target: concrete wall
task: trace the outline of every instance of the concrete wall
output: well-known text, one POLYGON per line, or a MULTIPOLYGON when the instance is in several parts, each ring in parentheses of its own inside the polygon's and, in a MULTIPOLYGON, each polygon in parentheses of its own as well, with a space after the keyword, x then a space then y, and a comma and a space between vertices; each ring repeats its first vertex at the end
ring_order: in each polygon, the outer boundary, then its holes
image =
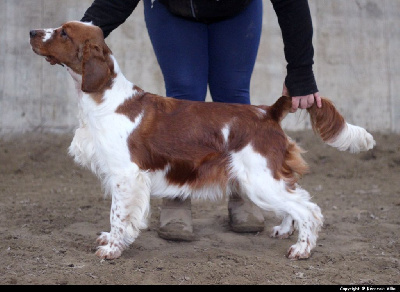
MULTIPOLYGON (((370 131, 391 132, 400 133, 400 53, 400 0, 309 0, 314 24, 315 72, 320 92, 333 100, 336 105, 349 122, 365 127, 370 131)), ((59 66, 51 66, 32 52, 29 43, 29 30, 33 28, 56 27, 68 20, 80 19, 87 7, 91 4, 91 0, 0 0, 0 135, 30 131, 47 132, 71 132, 77 124, 76 97, 74 93, 72 81, 65 69, 59 66)), ((162 75, 155 59, 147 33, 143 17, 143 5, 139 5, 127 22, 114 31, 107 41, 127 78, 145 90, 159 94, 165 94, 162 75)), ((251 86, 252 104, 271 104, 280 96, 286 63, 284 59, 280 30, 270 1, 264 1, 263 34, 251 86)), ((308 117, 299 110, 295 115, 291 115, 284 123, 285 128, 293 130, 309 128, 308 117)))

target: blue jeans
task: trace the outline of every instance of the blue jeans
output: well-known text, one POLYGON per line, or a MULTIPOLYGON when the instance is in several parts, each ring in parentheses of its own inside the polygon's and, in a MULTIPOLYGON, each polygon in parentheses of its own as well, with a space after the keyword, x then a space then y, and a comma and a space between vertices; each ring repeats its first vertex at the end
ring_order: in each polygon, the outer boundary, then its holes
POLYGON ((250 81, 256 59, 261 36, 262 22, 262 0, 255 0, 239 14, 229 19, 209 24, 197 22, 178 17, 170 13, 163 4, 155 1, 152 7, 151 0, 144 0, 144 6, 145 20, 152 45, 163 75, 167 96, 183 99, 199 101, 205 101, 208 86, 213 101, 220 102, 250 104, 250 81))

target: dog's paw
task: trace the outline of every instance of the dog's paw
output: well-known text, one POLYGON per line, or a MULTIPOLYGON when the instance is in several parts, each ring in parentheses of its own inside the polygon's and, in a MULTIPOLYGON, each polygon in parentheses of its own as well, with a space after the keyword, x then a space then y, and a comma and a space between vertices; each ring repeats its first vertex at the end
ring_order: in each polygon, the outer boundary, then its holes
POLYGON ((294 230, 292 227, 288 229, 289 228, 284 228, 281 226, 277 226, 273 227, 271 234, 269 235, 274 238, 285 239, 289 237, 293 234, 294 230))
POLYGON ((288 251, 287 256, 290 259, 297 260, 302 259, 306 259, 310 257, 311 253, 311 246, 306 242, 298 242, 290 247, 288 251))
POLYGON ((109 259, 107 260, 115 259, 121 256, 122 252, 122 251, 118 246, 111 244, 106 244, 108 245, 99 246, 96 252, 96 256, 97 256, 103 259, 109 259))
POLYGON ((100 246, 107 245, 109 243, 110 239, 110 233, 106 232, 102 232, 100 236, 97 238, 96 243, 100 245, 100 246))
POLYGON ((294 226, 294 222, 290 217, 286 217, 282 222, 281 225, 273 227, 272 231, 270 235, 272 237, 282 239, 288 238, 291 234, 292 235, 295 229, 294 226))

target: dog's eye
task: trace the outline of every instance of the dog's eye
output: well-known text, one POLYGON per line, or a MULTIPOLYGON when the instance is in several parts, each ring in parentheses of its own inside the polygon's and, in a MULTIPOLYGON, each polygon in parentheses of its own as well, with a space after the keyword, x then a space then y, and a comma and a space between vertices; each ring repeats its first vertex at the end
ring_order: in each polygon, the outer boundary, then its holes
POLYGON ((61 36, 63 37, 67 37, 67 34, 63 28, 60 33, 61 36))

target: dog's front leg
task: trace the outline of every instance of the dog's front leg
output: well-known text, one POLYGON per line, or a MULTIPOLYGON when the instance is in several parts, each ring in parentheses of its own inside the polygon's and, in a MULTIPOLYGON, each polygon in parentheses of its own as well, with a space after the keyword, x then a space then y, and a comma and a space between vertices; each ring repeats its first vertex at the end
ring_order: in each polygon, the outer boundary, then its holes
POLYGON ((110 217, 111 232, 104 232, 98 237, 97 242, 100 245, 95 255, 105 259, 114 259, 119 257, 124 249, 126 249, 137 237, 141 229, 147 228, 147 217, 149 212, 150 198, 150 188, 148 180, 148 176, 144 173, 140 173, 135 175, 127 176, 123 179, 120 178, 115 180, 111 178, 110 181, 114 181, 111 192, 112 198, 110 217))

